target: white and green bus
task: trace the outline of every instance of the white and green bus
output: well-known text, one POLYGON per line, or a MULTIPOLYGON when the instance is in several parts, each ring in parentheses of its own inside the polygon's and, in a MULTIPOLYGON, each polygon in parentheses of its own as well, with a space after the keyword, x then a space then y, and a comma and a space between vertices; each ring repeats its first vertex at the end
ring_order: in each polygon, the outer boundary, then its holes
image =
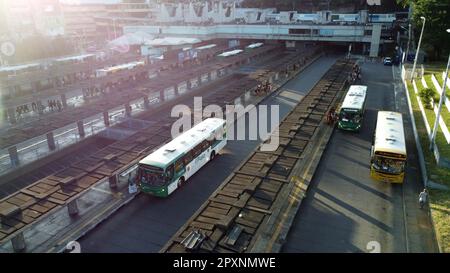
POLYGON ((211 160, 223 149, 227 142, 226 129, 226 121, 218 118, 208 118, 175 138, 140 161, 138 165, 137 182, 142 192, 161 197, 166 197, 182 185, 194 174, 202 167, 211 160))
POLYGON ((338 128, 340 129, 352 131, 359 131, 362 125, 364 115, 367 89, 367 86, 361 85, 351 85, 340 108, 338 115, 338 128))

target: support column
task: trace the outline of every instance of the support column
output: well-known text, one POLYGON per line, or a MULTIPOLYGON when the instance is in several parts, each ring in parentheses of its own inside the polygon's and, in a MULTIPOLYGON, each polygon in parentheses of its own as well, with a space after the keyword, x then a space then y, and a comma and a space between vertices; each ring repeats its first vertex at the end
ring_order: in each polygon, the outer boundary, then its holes
POLYGON ((15 124, 17 122, 15 114, 15 110, 13 108, 9 108, 7 111, 9 120, 11 124, 15 124))
POLYGON ((65 109, 67 106, 67 102, 66 95, 64 92, 62 95, 61 93, 61 99, 62 105, 65 109))
POLYGON ((80 137, 83 138, 85 137, 85 133, 83 121, 81 120, 82 121, 78 121, 77 124, 78 129, 80 137))
POLYGON ((78 206, 77 199, 73 199, 75 200, 70 201, 67 205, 69 216, 75 216, 77 215, 79 211, 78 206))
POLYGON ((12 86, 8 88, 9 94, 8 92, 9 97, 14 97, 16 94, 16 88, 18 87, 14 86, 12 86))
POLYGON ((11 163, 11 165, 15 167, 19 165, 20 162, 19 159, 17 148, 17 146, 11 146, 13 147, 9 147, 8 150, 11 163))
POLYGON ((144 105, 147 110, 149 107, 149 99, 147 95, 145 95, 144 98, 144 105))
POLYGON ((187 80, 186 82, 187 90, 191 90, 192 88, 191 80, 187 80))
POLYGON ((31 87, 32 85, 32 93, 38 93, 38 82, 32 82, 31 87))
POLYGON ((381 24, 373 24, 372 30, 372 34, 370 48, 370 52, 369 56, 372 57, 378 57, 379 47, 380 47, 381 29, 381 24))
POLYGON ((43 106, 41 101, 39 100, 35 103, 37 103, 37 106, 39 115, 43 115, 44 106, 43 106))
POLYGON ((11 239, 11 241, 13 248, 14 252, 18 253, 20 252, 24 252, 26 249, 26 243, 24 237, 23 232, 18 233, 16 236, 11 239))
POLYGON ((46 134, 47 138, 47 142, 49 149, 53 151, 54 150, 56 149, 54 138, 54 136, 53 132, 50 132, 46 134))
POLYGON ((109 178, 109 184, 110 188, 114 188, 113 189, 117 188, 117 181, 118 183, 117 175, 115 175, 109 178))
POLYGON ((125 113, 128 118, 129 116, 130 118, 131 114, 132 109, 129 103, 126 103, 125 106, 125 113))
POLYGON ((110 122, 109 115, 108 111, 104 111, 106 112, 103 112, 103 117, 105 126, 108 127, 110 126, 110 122))

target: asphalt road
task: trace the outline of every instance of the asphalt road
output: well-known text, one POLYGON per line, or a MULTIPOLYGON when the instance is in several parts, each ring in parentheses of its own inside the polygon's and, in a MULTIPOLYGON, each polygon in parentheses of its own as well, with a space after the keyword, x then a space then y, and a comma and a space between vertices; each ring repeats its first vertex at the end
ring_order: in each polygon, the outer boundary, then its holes
POLYGON ((399 81, 398 68, 385 66, 379 63, 362 63, 362 84, 368 85, 368 93, 364 123, 360 133, 352 133, 335 130, 313 178, 306 196, 300 207, 282 250, 284 252, 365 252, 378 251, 371 246, 379 244, 381 252, 436 252, 437 248, 430 220, 426 210, 419 210, 417 199, 422 186, 417 154, 404 89, 399 81), (369 175, 370 150, 378 109, 403 112, 408 154, 408 164, 406 182, 402 185, 393 185, 372 180, 369 175))
MULTIPOLYGON (((229 142, 222 154, 189 179, 184 187, 178 190, 166 199, 161 199, 141 194, 129 204, 119 210, 107 220, 79 240, 82 252, 157 252, 167 241, 189 218, 232 171, 260 142, 256 140, 229 141, 229 142)), ((294 106, 306 94, 331 66, 336 58, 327 57, 319 59, 295 78, 285 85, 284 89, 263 101, 263 105, 280 105, 280 119, 284 117, 294 106)))

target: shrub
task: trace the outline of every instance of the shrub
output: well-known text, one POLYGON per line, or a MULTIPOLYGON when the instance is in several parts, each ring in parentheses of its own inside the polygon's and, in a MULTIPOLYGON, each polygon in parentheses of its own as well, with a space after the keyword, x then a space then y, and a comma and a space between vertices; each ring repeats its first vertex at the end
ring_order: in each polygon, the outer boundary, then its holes
POLYGON ((423 104, 424 102, 424 107, 428 109, 432 109, 431 102, 432 98, 437 104, 438 98, 438 97, 436 93, 433 89, 429 88, 425 88, 421 90, 420 89, 419 96, 421 97, 423 104))

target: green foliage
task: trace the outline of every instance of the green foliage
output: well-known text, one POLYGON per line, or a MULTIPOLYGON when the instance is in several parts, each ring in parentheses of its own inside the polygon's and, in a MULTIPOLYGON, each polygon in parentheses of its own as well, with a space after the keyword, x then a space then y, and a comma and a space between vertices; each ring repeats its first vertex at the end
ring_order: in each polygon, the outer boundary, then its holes
POLYGON ((430 53, 432 59, 437 60, 441 59, 441 57, 447 57, 448 53, 450 50, 450 35, 445 30, 450 27, 449 23, 450 9, 450 0, 395 0, 402 5, 411 5, 413 13, 412 14, 412 21, 416 28, 416 39, 418 41, 422 24, 421 16, 426 17, 426 22, 423 39, 424 48, 430 53))
POLYGON ((425 88, 421 90, 420 89, 419 95, 421 98, 425 108, 430 109, 432 109, 431 102, 432 98, 436 103, 437 99, 437 95, 435 91, 433 89, 429 88, 425 88))

